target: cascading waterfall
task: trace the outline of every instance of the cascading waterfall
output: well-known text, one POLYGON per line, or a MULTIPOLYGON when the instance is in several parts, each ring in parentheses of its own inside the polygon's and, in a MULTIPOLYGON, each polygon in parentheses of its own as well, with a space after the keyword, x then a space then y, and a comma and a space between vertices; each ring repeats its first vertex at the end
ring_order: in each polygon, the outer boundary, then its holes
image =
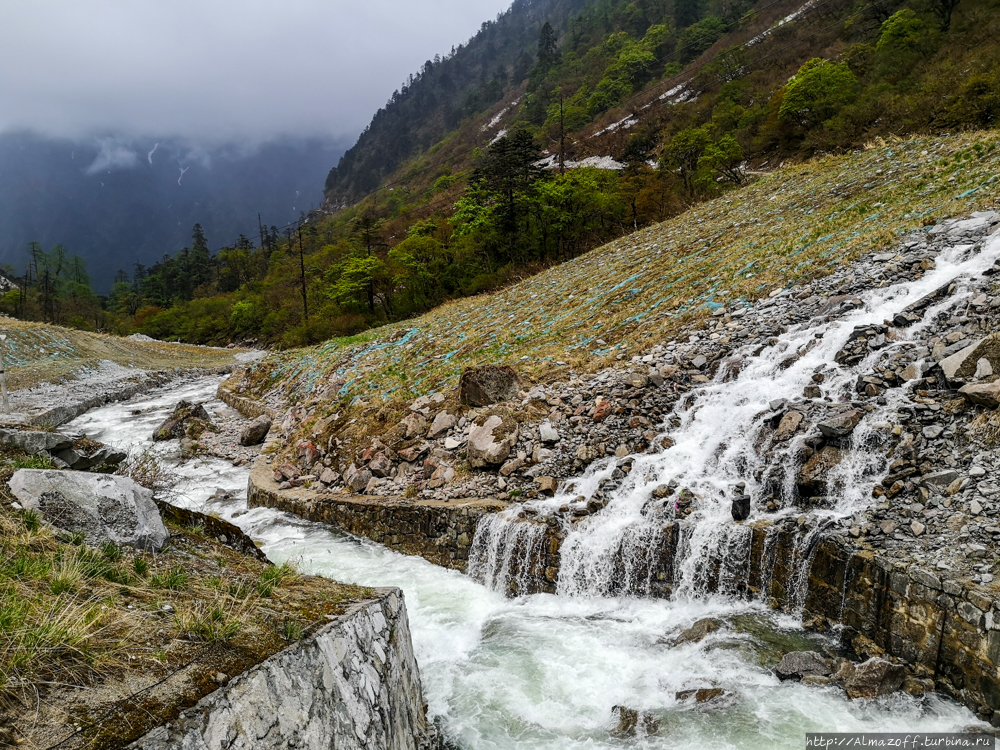
MULTIPOLYGON (((576 481, 573 496, 592 490, 627 460, 631 469, 607 495, 607 506, 598 513, 569 525, 562 547, 557 592, 569 596, 649 595, 653 592, 659 553, 665 542, 664 524, 679 520, 673 574, 673 595, 690 598, 713 592, 728 596, 744 595, 748 581, 752 529, 731 519, 730 503, 741 483, 752 497, 774 496, 781 508, 772 514, 754 514, 777 522, 805 511, 793 506, 802 436, 777 445, 765 430, 774 413, 768 405, 779 399, 798 400, 815 373, 823 372, 823 394, 833 403, 851 401, 859 374, 869 372, 877 359, 905 344, 938 313, 959 304, 969 292, 961 290, 925 310, 923 320, 907 330, 895 329, 899 336, 851 367, 833 361, 856 327, 881 323, 943 285, 991 266, 1000 251, 1000 242, 995 241, 978 254, 962 246, 939 255, 936 268, 917 280, 872 290, 862 296, 864 306, 835 320, 799 324, 755 352, 749 347, 735 354, 742 368, 721 368, 714 380, 683 397, 664 422, 673 445, 660 452, 601 462, 576 481), (675 502, 681 491, 693 498, 690 516, 677 516, 675 502), (653 499, 653 489, 669 483, 678 493, 665 500, 653 499)), ((845 459, 831 472, 829 483, 835 495, 821 508, 808 509, 809 523, 796 533, 789 610, 800 612, 805 600, 809 571, 819 528, 864 509, 870 501, 871 486, 888 471, 884 445, 889 436, 886 427, 905 395, 905 387, 887 391, 881 405, 867 414, 844 445, 845 459)), ((525 564, 512 564, 503 557, 523 554, 524 544, 502 540, 514 535, 511 516, 483 520, 477 533, 476 576, 498 589, 509 590, 506 570, 524 572, 525 564)), ((768 597, 778 531, 774 527, 765 536, 761 597, 768 597)), ((574 498, 567 494, 535 505, 538 512, 549 513, 574 498)))
POLYGON ((527 521, 513 508, 501 513, 493 514, 485 518, 478 524, 471 548, 467 571, 469 576, 491 589, 507 593, 518 594, 528 591, 530 583, 539 573, 535 568, 540 560, 545 533, 545 525, 527 521))
POLYGON ((804 534, 798 535, 793 551, 791 565, 791 578, 788 593, 788 603, 785 609, 791 614, 800 617, 804 609, 808 590, 808 580, 812 562, 818 548, 817 544, 822 532, 829 524, 828 520, 812 527, 804 534))

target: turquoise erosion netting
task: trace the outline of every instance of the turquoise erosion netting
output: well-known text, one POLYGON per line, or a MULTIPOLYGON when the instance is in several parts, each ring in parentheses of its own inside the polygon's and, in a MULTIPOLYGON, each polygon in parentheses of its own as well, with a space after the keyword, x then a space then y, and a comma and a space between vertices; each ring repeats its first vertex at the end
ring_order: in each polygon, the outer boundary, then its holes
POLYGON ((828 157, 776 172, 747 187, 698 206, 680 216, 625 237, 497 293, 451 302, 413 321, 389 325, 358 336, 270 357, 260 364, 269 384, 276 384, 304 399, 331 380, 339 384, 338 395, 352 403, 402 399, 456 387, 462 367, 489 362, 511 363, 530 378, 547 379, 568 374, 570 368, 596 370, 627 350, 633 354, 723 306, 733 307, 827 272, 858 255, 887 247, 904 234, 922 229, 926 217, 958 216, 989 206, 997 198, 1000 169, 1000 138, 993 132, 941 138, 917 138, 837 157, 828 157))

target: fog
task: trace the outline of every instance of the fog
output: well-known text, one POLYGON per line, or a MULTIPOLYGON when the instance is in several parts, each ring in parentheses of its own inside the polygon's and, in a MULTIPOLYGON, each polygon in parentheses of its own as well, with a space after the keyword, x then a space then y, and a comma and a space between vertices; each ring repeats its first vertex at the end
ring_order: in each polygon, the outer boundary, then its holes
MULTIPOLYGON (((161 135, 199 142, 265 141, 280 136, 338 138, 359 132, 399 85, 425 61, 472 37, 482 23, 506 8, 511 0, 367 0, 349 3, 344 0, 245 0, 240 2, 213 0, 36 0, 5 3, 0 37, 0 133, 26 129, 51 136, 79 138, 161 135)), ((132 167, 147 155, 108 140, 91 169, 132 167)))

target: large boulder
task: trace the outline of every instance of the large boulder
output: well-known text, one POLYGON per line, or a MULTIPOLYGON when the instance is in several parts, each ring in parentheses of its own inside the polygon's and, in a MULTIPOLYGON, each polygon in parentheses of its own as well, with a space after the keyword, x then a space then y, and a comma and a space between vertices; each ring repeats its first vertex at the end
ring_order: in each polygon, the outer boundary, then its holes
POLYGON ((56 528, 73 533, 82 533, 87 544, 94 546, 109 542, 119 545, 127 545, 146 551, 158 552, 169 538, 150 490, 142 487, 126 477, 68 471, 22 469, 15 473, 8 484, 21 505, 39 512, 45 521, 56 528))
POLYGON ((849 674, 844 681, 844 686, 849 698, 853 699, 862 698, 870 699, 889 694, 900 689, 906 677, 906 671, 904 667, 876 657, 856 666, 849 674))
POLYGON ((261 415, 244 428, 240 437, 240 444, 243 446, 252 446, 260 444, 264 441, 272 426, 272 420, 266 415, 261 415))
POLYGON ((461 376, 459 385, 461 402, 470 406, 479 407, 509 400, 517 396, 521 381, 516 371, 509 366, 488 365, 464 370, 461 376))
POLYGON ((829 676, 833 671, 831 662, 815 651, 799 651, 785 654, 775 669, 777 676, 782 680, 800 680, 806 676, 829 676))
POLYGON ((488 418, 484 424, 473 427, 469 434, 467 449, 467 457, 470 464, 473 468, 483 468, 499 466, 505 462, 510 453, 510 441, 503 436, 502 431, 503 421, 499 416, 493 415, 488 418))
POLYGON ((846 454, 842 449, 832 446, 825 446, 808 459, 796 475, 796 483, 799 493, 806 497, 812 497, 824 494, 827 489, 831 472, 842 461, 846 454))
POLYGON ((211 418, 202 404, 194 404, 183 400, 178 403, 173 412, 153 433, 153 441, 164 441, 181 438, 186 436, 196 439, 206 429, 215 429, 211 422, 211 418))
POLYGON ((1000 380, 991 383, 983 384, 971 384, 963 387, 958 391, 969 403, 984 406, 990 409, 997 409, 1000 405, 1000 380))
POLYGON ((832 416, 823 421, 818 424, 818 428, 825 437, 832 438, 842 438, 851 434, 860 422, 862 415, 860 411, 856 410, 848 410, 832 416))

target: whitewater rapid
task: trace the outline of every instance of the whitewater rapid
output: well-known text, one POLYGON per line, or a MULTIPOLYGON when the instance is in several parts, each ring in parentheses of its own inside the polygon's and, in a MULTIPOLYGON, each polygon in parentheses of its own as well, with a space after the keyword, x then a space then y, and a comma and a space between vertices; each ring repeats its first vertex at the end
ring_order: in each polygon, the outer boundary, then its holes
POLYGON ((634 598, 536 595, 510 600, 459 573, 270 509, 246 510, 247 469, 211 458, 177 462, 177 444, 151 443, 150 434, 180 399, 207 401, 209 412, 220 413, 229 408, 215 399, 216 378, 181 384, 142 398, 92 411, 64 428, 124 447, 157 450, 178 480, 171 493, 174 503, 212 512, 235 522, 260 542, 272 561, 294 560, 302 571, 365 585, 400 587, 405 593, 414 643, 430 714, 453 746, 467 750, 601 750, 628 746, 647 749, 801 748, 807 731, 957 731, 977 723, 969 710, 936 695, 919 700, 901 693, 874 701, 848 701, 839 687, 811 687, 777 680, 760 653, 766 641, 783 650, 820 647, 830 642, 803 632, 794 618, 769 612, 760 605, 718 597, 675 601, 634 598), (662 721, 656 736, 624 740, 612 737, 611 709, 618 704, 653 713, 662 721), (719 617, 731 625, 698 643, 670 646, 670 637, 702 617, 719 617), (676 691, 713 685, 732 692, 734 697, 713 707, 694 706, 676 699, 676 691), (224 503, 207 501, 220 488, 234 493, 237 499, 224 503))

